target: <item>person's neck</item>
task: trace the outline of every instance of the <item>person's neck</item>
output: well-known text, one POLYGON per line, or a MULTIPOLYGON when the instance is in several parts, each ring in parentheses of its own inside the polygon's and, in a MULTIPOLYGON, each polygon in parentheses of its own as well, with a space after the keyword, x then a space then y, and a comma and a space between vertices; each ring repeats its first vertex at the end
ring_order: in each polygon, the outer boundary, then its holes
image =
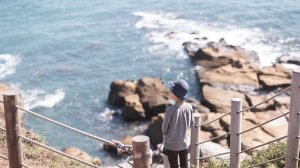
POLYGON ((180 107, 184 102, 183 100, 175 100, 175 102, 176 106, 180 107))

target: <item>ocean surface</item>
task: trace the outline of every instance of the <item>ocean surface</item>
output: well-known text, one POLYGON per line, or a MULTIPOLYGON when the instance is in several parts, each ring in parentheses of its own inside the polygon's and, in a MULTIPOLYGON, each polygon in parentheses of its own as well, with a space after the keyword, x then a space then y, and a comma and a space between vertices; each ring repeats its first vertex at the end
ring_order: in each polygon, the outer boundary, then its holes
MULTIPOLYGON (((141 0, 137 1, 131 0, 45 0, 41 1, 33 0, 1 0, 0 15, 0 82, 21 90, 23 94, 26 108, 46 116, 105 138, 118 140, 127 135, 140 135, 148 123, 144 122, 123 123, 122 117, 112 117, 113 111, 121 111, 107 105, 107 99, 111 82, 120 79, 136 80, 144 76, 158 77, 165 81, 182 78, 187 80, 191 86, 190 97, 200 99, 198 85, 192 64, 183 50, 182 42, 191 41, 198 37, 207 37, 208 41, 217 41, 222 37, 231 45, 239 45, 247 49, 256 51, 260 59, 261 66, 271 65, 281 55, 300 56, 300 3, 291 0, 281 1, 277 0, 271 1, 260 0, 244 1, 227 0, 223 1, 195 0, 141 0)), ((101 158, 105 165, 114 165, 127 158, 116 158, 102 149, 102 144, 96 141, 78 135, 36 118, 26 115, 26 127, 44 135, 49 144, 59 149, 71 146, 79 147, 93 156, 101 158)))

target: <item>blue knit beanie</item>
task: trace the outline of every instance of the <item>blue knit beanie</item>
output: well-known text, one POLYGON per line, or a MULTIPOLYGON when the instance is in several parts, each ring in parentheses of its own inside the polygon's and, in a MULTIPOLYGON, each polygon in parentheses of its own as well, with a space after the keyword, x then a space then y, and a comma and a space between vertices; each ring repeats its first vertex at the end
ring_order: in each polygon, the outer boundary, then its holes
POLYGON ((168 82, 171 92, 178 98, 182 100, 186 99, 185 98, 186 93, 187 94, 189 90, 189 86, 187 82, 185 80, 181 79, 180 80, 174 81, 170 81, 168 82))

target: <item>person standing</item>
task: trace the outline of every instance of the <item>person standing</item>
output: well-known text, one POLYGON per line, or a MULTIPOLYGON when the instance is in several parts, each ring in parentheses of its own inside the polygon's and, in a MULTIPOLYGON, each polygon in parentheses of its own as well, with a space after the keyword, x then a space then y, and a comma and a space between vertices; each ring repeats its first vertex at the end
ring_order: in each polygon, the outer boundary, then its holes
POLYGON ((175 104, 167 108, 164 117, 162 128, 164 142, 164 146, 163 153, 168 156, 169 163, 171 168, 178 168, 178 155, 179 157, 180 168, 188 168, 188 149, 190 145, 190 137, 189 132, 190 128, 194 125, 194 121, 192 105, 184 101, 185 97, 189 90, 189 86, 187 82, 181 79, 182 80, 172 81, 168 82, 170 86, 170 90, 169 97, 170 99, 175 101, 175 104))

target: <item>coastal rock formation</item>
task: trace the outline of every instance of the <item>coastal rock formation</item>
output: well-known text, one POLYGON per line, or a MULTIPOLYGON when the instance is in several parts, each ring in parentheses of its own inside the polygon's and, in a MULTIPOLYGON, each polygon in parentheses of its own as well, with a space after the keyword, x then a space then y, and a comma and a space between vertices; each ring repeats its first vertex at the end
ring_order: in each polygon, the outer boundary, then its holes
POLYGON ((131 94, 133 95, 129 95, 125 96, 124 101, 125 99, 125 106, 124 106, 122 114, 123 114, 125 121, 130 121, 141 120, 145 119, 145 112, 141 103, 140 102, 139 96, 136 94, 131 94))
MULTIPOLYGON (((15 91, 17 94, 18 95, 17 98, 19 102, 19 105, 22 106, 23 106, 24 102, 23 104, 23 99, 21 94, 20 91, 17 90, 9 87, 5 85, 0 83, 0 101, 3 101, 3 93, 7 91, 15 91)), ((3 120, 4 120, 4 104, 2 103, 0 103, 0 119, 3 120)), ((19 112, 21 113, 20 118, 21 122, 23 122, 23 112, 21 111, 19 112)))
MULTIPOLYGON (((248 102, 249 106, 252 106, 264 101, 265 100, 271 97, 272 96, 274 95, 272 94, 264 95, 260 95, 246 94, 246 101, 248 102)), ((275 110, 276 108, 275 102, 274 100, 270 100, 264 103, 259 106, 252 108, 251 111, 256 112, 264 112, 270 110, 275 110)), ((278 102, 278 104, 280 104, 283 102, 278 102)))
POLYGON ((120 80, 118 81, 112 82, 108 100, 110 104, 119 107, 123 107, 123 115, 125 120, 128 121, 142 120, 146 118, 151 119, 151 117, 155 116, 159 113, 164 112, 166 108, 170 105, 168 98, 169 89, 165 87, 164 83, 158 78, 152 78, 146 77, 141 79, 137 82, 133 81, 124 81, 120 80))
MULTIPOLYGON (((217 143, 211 142, 207 142, 206 144, 202 145, 201 145, 200 149, 200 153, 201 157, 204 157, 216 155, 222 153, 229 152, 229 149, 222 146, 217 143)), ((222 159, 229 159, 229 155, 224 155, 220 156, 218 156, 215 158, 222 159)))
MULTIPOLYGON (((70 147, 63 149, 63 152, 70 155, 85 161, 88 162, 93 163, 93 159, 94 161, 93 157, 92 157, 85 152, 78 148, 74 147, 70 147)), ((101 164, 101 160, 100 163, 98 160, 98 164, 101 164)))
POLYGON ((146 131, 146 135, 149 136, 150 140, 150 142, 151 144, 156 145, 162 143, 163 139, 162 126, 164 115, 164 113, 160 113, 159 115, 152 118, 151 122, 148 127, 146 131))
POLYGON ((148 117, 156 116, 157 114, 165 111, 165 110, 170 104, 168 100, 168 93, 169 91, 161 80, 157 78, 151 78, 147 77, 140 79, 137 83, 137 93, 140 97, 142 103, 148 117))
MULTIPOLYGON (((207 113, 201 113, 203 123, 213 120, 226 112, 230 112, 230 100, 237 97, 242 99, 243 103, 243 109, 247 107, 255 105, 267 99, 291 84, 291 70, 284 68, 281 64, 276 64, 272 66, 260 68, 258 57, 255 52, 249 51, 240 47, 226 44, 225 40, 222 39, 218 42, 210 42, 205 45, 192 42, 185 42, 183 45, 187 53, 197 67, 196 72, 201 88, 201 92, 203 96, 201 103, 211 110, 207 113)), ((250 112, 244 112, 242 126, 243 130, 251 128, 263 122, 282 114, 283 112, 288 111, 290 98, 288 93, 281 95, 258 106, 252 108, 250 112)), ((283 117, 279 119, 267 124, 260 128, 255 129, 242 135, 242 148, 245 149, 258 145, 283 136, 286 132, 283 131, 279 132, 278 129, 282 128, 287 131, 287 118, 283 117)), ((230 116, 226 116, 220 120, 204 126, 201 129, 204 134, 201 138, 212 138, 230 131, 230 116)), ((226 147, 226 139, 229 146, 229 136, 223 138, 216 142, 226 147)), ((281 58, 281 62, 289 62, 285 60, 281 58)))
POLYGON ((300 57, 293 56, 287 55, 283 56, 282 56, 277 59, 277 62, 280 63, 287 63, 291 64, 300 65, 300 57))
POLYGON ((260 83, 264 89, 272 89, 280 87, 286 87, 290 85, 291 83, 291 70, 284 68, 282 65, 278 64, 273 65, 275 66, 269 67, 265 67, 261 69, 258 75, 260 83))
POLYGON ((229 90, 234 90, 238 91, 247 92, 252 91, 256 89, 259 89, 259 84, 258 80, 257 73, 254 69, 249 69, 249 70, 241 68, 237 68, 230 64, 228 65, 227 65, 212 69, 200 68, 197 71, 197 73, 200 83, 205 84, 209 84, 215 87, 217 87, 229 90))
POLYGON ((193 109, 195 113, 209 113, 210 111, 207 107, 203 106, 198 100, 191 98, 187 98, 185 101, 191 104, 193 109))
POLYGON ((136 83, 132 81, 125 81, 119 80, 111 83, 109 95, 108 100, 110 104, 118 107, 122 107, 126 104, 125 103, 124 97, 131 94, 134 94, 136 90, 136 83))
POLYGON ((220 42, 209 42, 206 46, 202 48, 198 48, 196 52, 196 48, 200 45, 196 43, 189 43, 187 42, 183 44, 185 48, 185 49, 196 65, 198 65, 207 68, 215 68, 230 64, 237 66, 235 67, 245 66, 252 67, 250 68, 257 69, 258 67, 259 59, 255 52, 246 50, 240 47, 229 45, 226 43, 224 39, 220 39, 220 42))
POLYGON ((243 101, 243 107, 248 107, 248 105, 245 100, 245 95, 242 93, 230 90, 226 90, 218 88, 214 88, 214 87, 208 85, 204 85, 202 89, 203 97, 204 98, 203 103, 205 105, 213 112, 217 112, 226 113, 230 111, 231 110, 230 101, 233 98, 241 98, 243 101))

